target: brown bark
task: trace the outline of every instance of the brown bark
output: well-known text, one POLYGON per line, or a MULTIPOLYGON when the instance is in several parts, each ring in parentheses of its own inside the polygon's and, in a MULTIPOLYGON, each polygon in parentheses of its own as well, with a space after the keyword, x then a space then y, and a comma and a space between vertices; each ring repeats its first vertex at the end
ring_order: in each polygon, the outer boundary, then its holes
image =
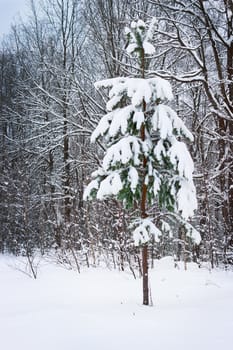
POLYGON ((148 277, 148 244, 145 244, 142 249, 142 259, 143 285, 143 305, 149 305, 149 294, 148 277))
MULTIPOLYGON (((148 276, 148 245, 147 243, 143 245, 142 252, 142 266, 143 286, 143 305, 149 305, 149 297, 148 276)), ((145 169, 147 164, 147 160, 144 156, 143 161, 143 178, 142 185, 141 210, 141 218, 143 219, 147 217, 146 208, 146 204, 147 186, 145 183, 145 169)), ((142 49, 141 66, 142 78, 145 78, 145 64, 144 49, 142 49)), ((145 139, 145 125, 143 124, 140 131, 141 135, 141 140, 144 141, 145 139)), ((142 109, 145 114, 146 111, 146 104, 144 100, 143 103, 142 109)))
MULTIPOLYGON (((142 252, 142 265, 143 285, 143 305, 149 305, 149 297, 148 276, 148 245, 147 243, 143 245, 142 252)), ((147 217, 146 208, 146 202, 147 186, 144 181, 145 179, 145 174, 143 174, 144 177, 142 187, 141 208, 141 218, 143 219, 147 217)), ((146 127, 142 126, 141 131, 141 138, 144 142, 145 136, 145 128, 146 127)), ((144 171, 147 163, 146 158, 145 157, 143 160, 143 169, 144 171)))

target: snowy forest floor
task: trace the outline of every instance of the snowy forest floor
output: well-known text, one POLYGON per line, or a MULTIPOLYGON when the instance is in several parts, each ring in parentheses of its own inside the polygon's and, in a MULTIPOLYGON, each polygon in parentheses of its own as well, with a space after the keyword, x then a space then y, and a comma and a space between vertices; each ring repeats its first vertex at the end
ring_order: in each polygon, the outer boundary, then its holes
POLYGON ((134 279, 132 274, 104 268, 95 268, 85 269, 81 274, 50 263, 41 262, 36 281, 18 270, 19 262, 16 258, 0 256, 0 349, 5 350, 128 350, 148 349, 169 350, 199 349, 201 350, 230 349, 233 343, 233 271, 214 270, 210 272, 207 268, 199 268, 193 264, 188 264, 188 270, 184 271, 183 266, 175 270, 171 258, 165 258, 157 262, 154 269, 150 271, 150 279, 151 291, 154 307, 146 307, 141 305, 142 294, 141 279, 134 279))

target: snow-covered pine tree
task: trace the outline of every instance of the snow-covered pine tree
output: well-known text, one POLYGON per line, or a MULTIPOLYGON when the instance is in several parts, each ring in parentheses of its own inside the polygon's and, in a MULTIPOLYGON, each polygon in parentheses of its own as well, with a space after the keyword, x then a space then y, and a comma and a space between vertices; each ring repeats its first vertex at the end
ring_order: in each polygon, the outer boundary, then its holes
MULTIPOLYGON (((140 77, 120 77, 100 81, 95 84, 95 88, 109 88, 109 100, 107 104, 107 114, 103 116, 91 137, 91 142, 95 142, 100 137, 105 138, 107 149, 102 162, 102 166, 92 174, 93 179, 85 189, 84 199, 95 198, 101 200, 113 196, 122 201, 126 207, 131 207, 137 203, 138 211, 138 218, 131 224, 135 243, 142 246, 143 283, 143 305, 149 305, 148 274, 148 242, 153 235, 156 242, 162 233, 159 227, 155 225, 152 218, 148 217, 146 210, 148 205, 152 205, 157 201, 160 209, 180 216, 184 222, 192 215, 197 206, 196 195, 192 177, 194 165, 186 145, 177 139, 183 137, 193 141, 193 137, 177 114, 166 103, 174 98, 170 83, 163 79, 157 77, 145 79, 145 58, 148 60, 155 50, 151 43, 156 23, 154 18, 148 28, 142 20, 131 23, 131 27, 126 29, 129 42, 127 49, 128 54, 136 56, 140 66, 140 77)), ((199 242, 200 237, 195 230, 190 229, 186 230, 199 242)), ((188 223, 187 228, 192 227, 188 223)))

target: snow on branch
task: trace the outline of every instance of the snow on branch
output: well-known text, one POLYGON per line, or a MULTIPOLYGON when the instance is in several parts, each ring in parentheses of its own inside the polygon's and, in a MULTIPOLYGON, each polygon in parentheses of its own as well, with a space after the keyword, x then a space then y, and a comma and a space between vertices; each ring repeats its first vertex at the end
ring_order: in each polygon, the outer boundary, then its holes
POLYGON ((195 244, 199 245, 201 242, 201 236, 199 232, 190 224, 187 221, 186 223, 185 221, 184 226, 186 230, 186 235, 192 239, 193 240, 195 244))
POLYGON ((188 180, 184 178, 180 178, 179 181, 179 185, 180 187, 177 193, 177 203, 178 211, 180 211, 183 219, 184 218, 186 220, 193 216, 194 212, 197 208, 196 190, 192 180, 188 180))
POLYGON ((132 226, 136 226, 136 227, 133 232, 134 245, 138 246, 147 243, 151 238, 153 235, 155 242, 159 242, 159 237, 162 236, 162 232, 156 227, 151 218, 146 218, 144 219, 139 219, 135 221, 132 225, 132 226))
POLYGON ((113 111, 121 100, 124 95, 131 99, 133 107, 137 107, 141 105, 143 101, 150 104, 155 102, 157 100, 167 100, 169 101, 173 99, 172 89, 170 83, 164 79, 159 77, 151 78, 147 79, 137 78, 129 78, 125 77, 121 78, 114 78, 100 81, 94 84, 96 88, 102 87, 107 88, 111 88, 109 92, 109 97, 110 99, 107 104, 107 111, 113 111))
POLYGON ((187 149, 186 145, 182 142, 178 141, 174 138, 171 140, 173 140, 171 148, 169 150, 168 154, 170 159, 172 163, 178 171, 180 176, 184 177, 188 180, 192 181, 192 175, 194 170, 194 166, 193 161, 187 149))
POLYGON ((143 50, 146 55, 151 55, 155 53, 155 49, 154 46, 149 42, 152 41, 156 25, 156 21, 157 22, 155 18, 153 18, 150 24, 148 29, 146 28, 147 26, 143 21, 139 19, 136 23, 134 20, 131 24, 130 28, 125 28, 125 32, 128 38, 128 44, 127 49, 126 49, 128 54, 132 54, 135 53, 140 55, 142 51, 143 50))
POLYGON ((120 176, 119 172, 115 171, 115 172, 110 173, 105 179, 101 181, 97 194, 96 198, 101 200, 109 196, 116 195, 122 190, 123 186, 120 176))
POLYGON ((193 141, 193 136, 191 132, 187 129, 182 120, 178 117, 177 113, 168 106, 161 103, 156 106, 155 111, 152 117, 152 123, 154 130, 159 130, 160 132, 160 136, 162 139, 166 139, 166 138, 171 136, 174 132, 175 131, 179 137, 180 136, 182 135, 184 136, 191 141, 193 141))
POLYGON ((104 155, 103 164, 103 169, 106 170, 110 169, 111 167, 115 166, 119 163, 122 165, 127 164, 131 160, 133 161, 134 165, 139 165, 140 163, 139 154, 140 156, 142 143, 141 141, 138 137, 134 136, 128 136, 123 138, 119 141, 111 146, 107 151, 105 157, 104 155))

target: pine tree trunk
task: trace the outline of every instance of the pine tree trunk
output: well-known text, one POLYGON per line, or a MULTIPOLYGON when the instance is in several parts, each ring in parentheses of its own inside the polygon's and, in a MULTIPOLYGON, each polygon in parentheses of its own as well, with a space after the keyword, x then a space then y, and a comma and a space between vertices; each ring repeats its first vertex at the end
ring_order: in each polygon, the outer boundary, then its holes
MULTIPOLYGON (((143 305, 149 305, 149 296, 148 277, 148 245, 147 243, 143 245, 142 250, 142 268, 143 286, 143 305)), ((145 183, 144 182, 142 189, 141 208, 141 218, 143 219, 147 217, 146 210, 146 199, 147 187, 145 183)), ((144 157, 144 159, 143 165, 145 169, 146 163, 146 159, 144 157)), ((143 131, 142 129, 142 133, 143 135, 143 131)))
MULTIPOLYGON (((149 305, 149 297, 148 276, 148 245, 147 243, 143 245, 142 252, 142 267, 143 287, 143 305, 149 305)), ((145 175, 144 177, 142 187, 141 209, 141 218, 143 219, 147 217, 146 208, 146 204, 147 186, 145 183, 145 175)), ((145 64, 144 49, 142 49, 141 66, 141 71, 143 80, 145 77, 145 64)), ((143 142, 145 139, 145 125, 142 125, 141 130, 141 138, 143 142)), ((147 160, 144 156, 143 163, 143 169, 145 169, 147 164, 147 160)), ((145 114, 146 110, 146 104, 144 100, 143 102, 143 111, 145 114)))
POLYGON ((143 305, 149 305, 149 295, 148 278, 148 244, 145 244, 142 249, 142 263, 143 281, 143 305))

